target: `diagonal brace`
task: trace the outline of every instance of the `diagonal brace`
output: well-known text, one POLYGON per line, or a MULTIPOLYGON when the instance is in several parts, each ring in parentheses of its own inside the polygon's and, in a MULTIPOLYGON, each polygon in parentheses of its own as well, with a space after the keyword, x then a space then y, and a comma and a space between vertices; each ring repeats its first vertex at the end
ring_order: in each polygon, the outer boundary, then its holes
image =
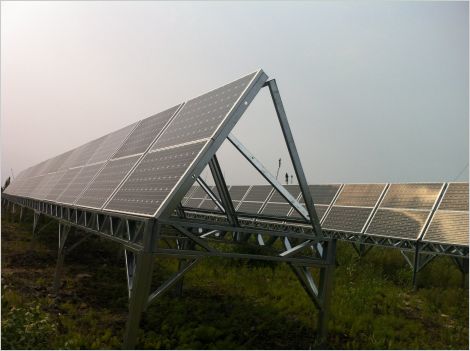
POLYGON ((201 258, 196 258, 190 261, 184 268, 174 274, 166 281, 155 291, 148 297, 145 308, 146 310, 150 304, 158 297, 170 288, 175 284, 181 279, 182 279, 187 272, 192 269, 199 260, 201 258))
POLYGON ((180 226, 174 225, 175 230, 176 229, 193 241, 205 249, 209 252, 215 252, 218 251, 214 249, 207 244, 206 241, 191 233, 186 229, 180 226))

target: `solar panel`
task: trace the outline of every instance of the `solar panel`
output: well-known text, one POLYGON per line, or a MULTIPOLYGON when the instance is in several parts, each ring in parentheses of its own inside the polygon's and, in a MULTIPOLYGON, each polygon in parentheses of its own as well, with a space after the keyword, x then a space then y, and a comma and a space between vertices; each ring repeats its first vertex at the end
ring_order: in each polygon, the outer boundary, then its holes
POLYGON ((345 184, 334 205, 341 206, 371 207, 375 206, 383 190, 384 190, 385 184, 345 184))
POLYGON ((372 208, 360 207, 349 207, 333 206, 321 226, 325 229, 343 231, 361 233, 364 226, 372 211, 372 208))
POLYGON ((63 175, 65 173, 62 171, 63 172, 59 172, 48 174, 43 176, 41 182, 37 185, 35 190, 31 193, 31 197, 42 200, 44 200, 46 196, 57 183, 63 175))
POLYGON ((91 157, 86 163, 89 164, 101 162, 109 160, 126 139, 130 132, 133 130, 137 123, 133 124, 125 127, 115 132, 108 134, 103 141, 96 150, 91 157))
POLYGON ((63 169, 72 168, 81 166, 85 165, 99 147, 104 140, 105 140, 106 136, 99 138, 87 143, 74 149, 70 157, 66 161, 63 165, 63 169))
MULTIPOLYGON (((297 199, 300 193, 300 187, 297 185, 284 185, 284 188, 296 199, 297 199)), ((286 203, 286 201, 282 195, 276 190, 275 190, 269 201, 270 202, 286 203)))
POLYGON ((62 175, 54 187, 50 190, 48 194, 46 194, 45 199, 51 201, 56 201, 61 194, 69 185, 80 172, 82 168, 76 168, 65 171, 63 171, 62 175))
POLYGON ((168 147, 211 137, 221 124, 238 101, 257 75, 257 72, 255 72, 224 86, 188 101, 163 133, 157 140, 152 150, 168 147))
POLYGON ((78 173, 71 181, 65 189, 55 201, 62 203, 69 204, 73 204, 77 198, 103 166, 103 164, 93 164, 95 165, 85 166, 80 168, 78 173))
POLYGON ((186 207, 197 208, 201 205, 202 201, 205 201, 202 199, 195 199, 191 198, 183 205, 186 207))
POLYGON ((365 233, 390 237, 396 237, 410 239, 417 239, 421 232, 425 224, 429 214, 429 211, 418 211, 398 209, 378 209, 365 233))
POLYGON ((40 175, 29 179, 27 185, 26 189, 26 193, 25 195, 30 198, 36 198, 35 193, 41 183, 45 177, 45 175, 40 175))
POLYGON ((50 173, 58 171, 59 169, 64 163, 72 154, 73 150, 70 150, 57 156, 51 159, 45 171, 46 173, 50 173))
POLYGON ((242 200, 246 193, 249 188, 249 186, 239 185, 234 185, 236 186, 231 186, 229 190, 230 196, 233 202, 242 200))
POLYGON ((422 183, 420 184, 392 184, 386 194, 380 206, 382 208, 402 208, 417 209, 430 210, 435 202, 441 190, 443 183, 422 183))
MULTIPOLYGON (((341 186, 341 184, 320 184, 318 185, 309 185, 309 189, 314 202, 314 204, 330 205, 337 193, 341 186)), ((303 196, 301 196, 299 201, 303 202, 303 196)))
POLYGON ((286 217, 291 207, 288 203, 275 203, 269 202, 263 209, 261 213, 265 215, 269 215, 286 217))
POLYGON ((420 236, 433 206, 436 202, 443 187, 443 183, 414 183, 412 184, 391 184, 370 223, 365 232, 369 234, 391 237, 403 238, 415 240, 420 236))
POLYGON ((254 214, 258 213, 261 208, 263 204, 262 202, 251 202, 243 201, 239 207, 237 208, 237 212, 242 212, 247 213, 254 214))
MULTIPOLYGON (((328 210, 329 206, 325 205, 319 205, 315 204, 315 209, 320 222, 322 221, 323 217, 327 210, 328 210)), ((297 218, 303 218, 296 210, 292 208, 292 212, 290 213, 288 217, 297 218)), ((305 209, 305 203, 301 203, 301 204, 305 209)))
POLYGON ((38 198, 42 199, 46 199, 46 197, 57 185, 60 180, 63 176, 65 172, 66 171, 63 171, 54 173, 48 175, 47 180, 44 184, 41 190, 38 194, 38 198))
POLYGON ((146 154, 140 163, 134 170, 130 176, 116 193, 105 208, 108 210, 150 215, 154 215, 162 203, 168 196, 206 143, 205 141, 159 151, 146 154))
POLYGON ((43 174, 44 173, 43 171, 47 166, 47 165, 50 160, 46 160, 32 167, 31 172, 28 174, 28 178, 32 178, 43 174))
POLYGON ((196 186, 192 186, 185 196, 184 196, 182 201, 181 202, 182 206, 183 204, 183 207, 187 200, 190 199, 192 194, 196 189, 197 188, 196 186))
POLYGON ((465 211, 469 211, 469 183, 449 183, 444 195, 442 201, 439 206, 438 210, 444 210, 465 211))
POLYGON ((459 245, 469 245, 469 204, 469 187, 468 183, 449 183, 447 188, 435 213, 431 219, 430 223, 423 237, 423 241, 431 242, 444 243, 459 245))
POLYGON ((212 210, 216 210, 220 211, 219 209, 213 200, 209 199, 204 199, 206 200, 203 200, 199 207, 199 208, 203 209, 212 210))
POLYGON ((180 104, 141 121, 141 123, 134 129, 129 137, 123 145, 119 149, 113 157, 116 158, 142 153, 147 149, 156 137, 160 134, 164 127, 170 120, 181 105, 180 104))
POLYGON ((101 208, 112 193, 125 177, 134 165, 140 156, 136 155, 130 157, 122 158, 115 160, 110 160, 106 165, 89 185, 85 191, 75 203, 80 206, 95 208, 101 208))
POLYGON ((191 194, 191 198, 196 198, 201 199, 205 198, 207 194, 204 189, 200 186, 196 186, 196 187, 195 191, 191 194))
POLYGON ((324 219, 322 226, 327 229, 361 233, 386 186, 385 184, 345 184, 342 188, 336 200, 324 219))
POLYGON ((265 202, 268 196, 271 192, 273 188, 271 185, 253 185, 245 197, 244 201, 254 201, 265 202))
POLYGON ((431 222, 423 238, 424 241, 431 242, 444 243, 469 246, 469 213, 461 211, 437 211, 433 217, 431 222))

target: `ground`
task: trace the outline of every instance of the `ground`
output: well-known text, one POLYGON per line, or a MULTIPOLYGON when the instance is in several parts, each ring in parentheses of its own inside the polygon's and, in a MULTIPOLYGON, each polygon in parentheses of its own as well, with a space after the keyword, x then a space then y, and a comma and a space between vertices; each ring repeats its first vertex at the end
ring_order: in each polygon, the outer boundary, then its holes
MULTIPOLYGON (((164 294, 150 307, 142 320, 138 348, 151 349, 302 349, 319 348, 342 349, 468 349, 468 281, 463 288, 461 274, 448 257, 438 257, 420 273, 420 288, 414 292, 411 285, 411 271, 397 249, 373 248, 365 257, 359 258, 349 243, 339 243, 328 339, 323 345, 316 342, 315 333, 317 311, 286 264, 261 263, 214 258, 206 259, 186 275, 182 297, 175 297, 171 291, 164 294)), ((118 245, 93 236, 65 258, 64 278, 59 294, 55 295, 52 288, 58 244, 57 223, 53 222, 39 233, 37 241, 31 242, 31 216, 21 223, 2 220, 1 242, 2 282, 2 349, 107 349, 120 348, 127 314, 127 290, 123 251, 118 245)), ((161 259, 156 262, 154 285, 164 281, 176 268, 176 260, 161 259)))

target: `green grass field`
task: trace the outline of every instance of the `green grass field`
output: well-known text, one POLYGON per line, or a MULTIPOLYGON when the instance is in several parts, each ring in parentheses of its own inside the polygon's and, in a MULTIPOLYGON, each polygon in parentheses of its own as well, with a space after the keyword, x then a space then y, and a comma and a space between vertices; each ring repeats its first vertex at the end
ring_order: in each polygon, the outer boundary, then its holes
MULTIPOLYGON (((177 297, 170 291, 156 301, 144 315, 138 348, 151 349, 302 349, 317 348, 342 349, 469 349, 468 300, 468 285, 462 289, 462 275, 448 257, 438 257, 420 273, 420 289, 415 292, 411 286, 411 272, 398 250, 374 248, 364 258, 359 258, 349 243, 339 242, 337 258, 339 265, 336 270, 327 343, 320 345, 315 340, 317 311, 287 265, 212 258, 204 260, 185 277, 183 297, 177 297)), ((120 348, 127 314, 127 292, 123 250, 117 245, 94 236, 65 258, 64 282, 58 296, 53 294, 52 285, 57 253, 57 223, 51 224, 41 235, 31 251, 31 221, 13 223, 2 220, 2 349, 9 349, 105 349, 120 348)), ((175 259, 159 259, 154 270, 154 285, 163 282, 178 267, 175 259)))

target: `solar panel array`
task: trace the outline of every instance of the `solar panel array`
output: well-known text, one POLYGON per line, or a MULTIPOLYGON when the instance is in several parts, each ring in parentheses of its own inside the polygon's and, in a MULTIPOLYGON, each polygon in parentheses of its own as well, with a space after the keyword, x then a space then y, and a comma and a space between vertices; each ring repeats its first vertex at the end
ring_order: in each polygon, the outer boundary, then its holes
MULTIPOLYGON (((6 190, 6 194, 86 208, 126 213, 147 216, 156 216, 159 210, 164 210, 164 206, 192 174, 190 174, 215 140, 223 140, 217 137, 228 130, 246 108, 267 79, 263 71, 259 70, 214 90, 95 140, 24 170, 11 184, 6 190)), ((214 201, 205 199, 202 207, 214 210, 214 201)))
MULTIPOLYGON (((332 184, 310 185, 309 189, 323 228, 327 230, 401 239, 417 240, 458 245, 468 245, 469 221, 468 183, 449 183, 446 189, 444 183, 409 183, 405 184, 332 184)), ((288 222, 301 217, 278 192, 268 185, 241 186, 237 185, 229 188, 236 211, 242 216, 246 214, 256 215, 259 220, 265 221, 272 216, 277 217, 279 221, 288 222)), ((195 186, 187 196, 186 202, 182 204, 189 209, 198 209, 206 194, 201 187, 195 186)), ((287 185, 286 188, 302 206, 305 206, 299 187, 295 185, 287 185)))

